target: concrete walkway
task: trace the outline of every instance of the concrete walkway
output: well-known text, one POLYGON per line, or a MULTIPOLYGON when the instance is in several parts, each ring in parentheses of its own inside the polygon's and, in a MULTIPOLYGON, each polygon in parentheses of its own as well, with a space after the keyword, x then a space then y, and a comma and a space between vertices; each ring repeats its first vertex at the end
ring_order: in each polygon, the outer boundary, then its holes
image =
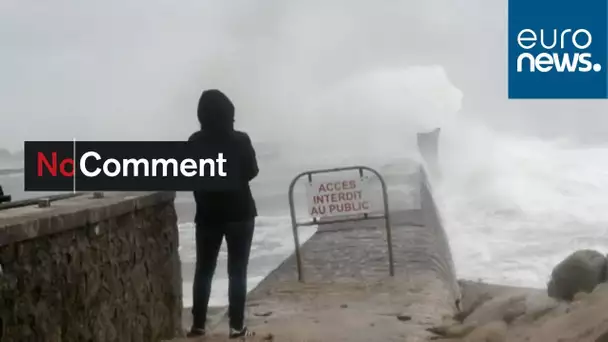
MULTIPOLYGON (((301 341, 426 341, 431 335, 425 329, 455 314, 458 295, 445 235, 440 227, 423 226, 423 222, 429 222, 424 216, 424 209, 392 213, 393 248, 395 261, 395 277, 390 277, 385 229, 383 221, 370 221, 325 225, 302 246, 305 283, 297 282, 296 259, 292 255, 255 288, 248 296, 248 326, 257 332, 257 338, 248 340, 301 341)), ((228 327, 226 317, 212 331, 212 335, 203 341, 225 341, 228 327)))

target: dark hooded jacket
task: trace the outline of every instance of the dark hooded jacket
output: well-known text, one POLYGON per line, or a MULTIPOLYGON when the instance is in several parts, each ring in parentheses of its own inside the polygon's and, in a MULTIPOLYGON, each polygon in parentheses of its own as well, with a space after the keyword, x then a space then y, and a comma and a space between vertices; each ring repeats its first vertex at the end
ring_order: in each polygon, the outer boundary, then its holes
POLYGON ((208 225, 249 220, 257 216, 256 205, 250 189, 249 182, 256 177, 259 171, 256 158, 256 154, 249 137, 246 133, 234 130, 234 116, 235 110, 234 106, 228 97, 218 90, 206 90, 201 95, 198 106, 198 119, 201 125, 201 129, 190 136, 189 141, 202 146, 214 145, 221 151, 234 151, 225 158, 230 162, 235 162, 239 169, 237 178, 232 177, 228 180, 233 183, 229 190, 221 191, 194 191, 196 206, 195 222, 199 225, 208 225))

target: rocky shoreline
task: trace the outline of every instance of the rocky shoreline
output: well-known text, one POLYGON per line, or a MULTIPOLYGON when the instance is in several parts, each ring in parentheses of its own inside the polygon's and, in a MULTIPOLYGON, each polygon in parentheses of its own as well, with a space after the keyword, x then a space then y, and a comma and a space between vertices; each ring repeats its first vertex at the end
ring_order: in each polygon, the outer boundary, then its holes
POLYGON ((485 284, 480 282, 460 281, 462 296, 459 313, 447 319, 444 324, 427 329, 435 335, 431 340, 461 342, 608 342, 608 278, 608 263, 605 256, 598 252, 590 250, 581 250, 573 253, 555 267, 546 289, 528 289, 485 284))

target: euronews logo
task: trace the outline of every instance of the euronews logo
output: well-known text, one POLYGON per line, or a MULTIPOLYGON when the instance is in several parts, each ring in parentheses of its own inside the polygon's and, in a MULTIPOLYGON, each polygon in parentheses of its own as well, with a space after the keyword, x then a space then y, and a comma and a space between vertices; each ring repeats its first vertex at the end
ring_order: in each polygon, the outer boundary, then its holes
POLYGON ((513 99, 608 99, 608 0, 578 0, 574 3, 570 0, 508 0, 508 98, 513 99))
POLYGON ((582 73, 595 72, 600 72, 602 69, 602 65, 594 61, 592 52, 588 50, 591 46, 593 42, 593 36, 589 30, 585 29, 568 29, 560 30, 556 29, 548 30, 543 29, 537 30, 526 28, 518 32, 517 39, 517 46, 525 51, 518 55, 516 69, 518 73, 525 72, 535 72, 546 73, 550 72, 567 73, 573 73, 578 72, 582 73), (537 51, 540 50, 544 52, 532 52, 531 50, 537 51))

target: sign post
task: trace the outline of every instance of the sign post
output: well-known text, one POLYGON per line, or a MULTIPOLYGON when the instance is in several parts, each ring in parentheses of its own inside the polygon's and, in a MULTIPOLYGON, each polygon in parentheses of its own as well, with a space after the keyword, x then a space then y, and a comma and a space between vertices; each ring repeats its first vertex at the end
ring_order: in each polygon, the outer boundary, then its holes
POLYGON ((288 193, 295 247, 298 276, 298 281, 303 282, 302 262, 299 239, 297 228, 301 226, 307 226, 377 219, 384 219, 385 223, 387 238, 390 276, 394 276, 394 267, 387 188, 383 177, 374 169, 364 166, 353 166, 339 168, 315 170, 303 172, 296 176, 291 182, 288 193), (293 197, 293 189, 298 180, 306 175, 308 179, 307 189, 308 213, 312 220, 308 222, 297 222, 293 197), (365 170, 376 175, 382 185, 383 203, 383 214, 376 214, 370 199, 369 182, 369 177, 363 174, 365 170), (351 170, 359 170, 359 177, 350 176, 332 180, 313 180, 312 176, 315 174, 334 173, 351 170))

